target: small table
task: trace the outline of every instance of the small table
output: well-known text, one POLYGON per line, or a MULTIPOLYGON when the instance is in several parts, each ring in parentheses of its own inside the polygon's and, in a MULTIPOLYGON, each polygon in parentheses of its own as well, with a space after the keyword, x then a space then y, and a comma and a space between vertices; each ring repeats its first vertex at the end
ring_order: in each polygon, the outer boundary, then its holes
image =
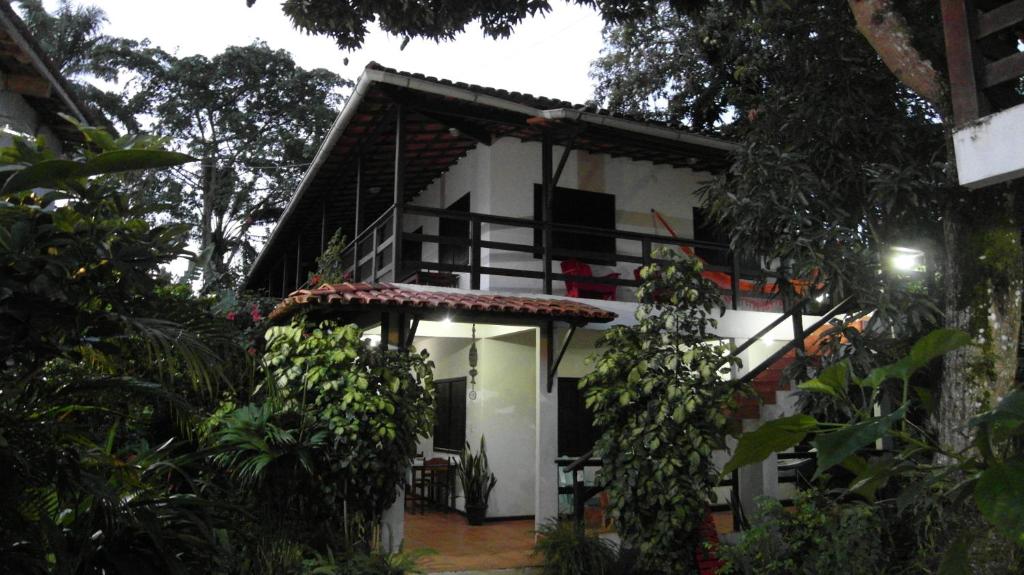
POLYGON ((454 466, 448 461, 430 461, 411 467, 411 497, 414 514, 417 504, 419 504, 419 513, 425 513, 428 504, 440 506, 446 514, 454 507, 454 466))

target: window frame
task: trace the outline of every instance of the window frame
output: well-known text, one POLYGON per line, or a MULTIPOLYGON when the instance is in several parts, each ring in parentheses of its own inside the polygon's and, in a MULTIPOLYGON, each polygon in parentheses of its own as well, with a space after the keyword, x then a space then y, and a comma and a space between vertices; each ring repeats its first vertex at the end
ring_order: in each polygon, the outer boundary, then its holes
MULTIPOLYGON (((574 188, 556 187, 554 191, 552 224, 577 225, 610 232, 617 232, 617 198, 615 194, 574 188), (560 208, 585 205, 596 206, 602 202, 609 204, 611 214, 604 214, 604 225, 593 225, 589 223, 571 222, 559 217, 560 208), (566 200, 566 206, 560 206, 559 201, 570 194, 589 196, 596 201, 585 201, 580 197, 578 201, 566 200)), ((575 257, 559 254, 552 258, 558 260, 576 259, 589 264, 602 265, 615 265, 618 241, 614 235, 590 234, 555 230, 552 234, 553 249, 563 252, 585 251, 607 254, 607 258, 597 257, 592 253, 575 257)), ((534 184, 533 207, 535 221, 543 221, 542 193, 543 189, 541 184, 534 184)), ((534 244, 540 246, 543 242, 543 233, 541 228, 534 228, 534 244)), ((534 258, 538 260, 541 256, 535 253, 534 258)))
POLYGON ((466 443, 467 398, 466 393, 467 377, 458 377, 436 380, 434 382, 435 388, 434 425, 431 436, 432 450, 436 452, 455 453, 461 453, 466 443), (461 427, 461 438, 450 437, 455 433, 452 427, 453 414, 458 410, 452 410, 453 402, 460 394, 452 394, 452 387, 461 387, 461 409, 462 419, 460 426, 456 426, 455 431, 461 427), (442 406, 440 402, 442 395, 447 398, 447 405, 443 407, 446 421, 441 422, 442 406), (438 446, 438 437, 441 429, 445 430, 443 440, 445 444, 438 446), (444 386, 448 387, 447 393, 443 394, 440 390, 444 386), (458 447, 451 447, 453 440, 457 441, 458 447))

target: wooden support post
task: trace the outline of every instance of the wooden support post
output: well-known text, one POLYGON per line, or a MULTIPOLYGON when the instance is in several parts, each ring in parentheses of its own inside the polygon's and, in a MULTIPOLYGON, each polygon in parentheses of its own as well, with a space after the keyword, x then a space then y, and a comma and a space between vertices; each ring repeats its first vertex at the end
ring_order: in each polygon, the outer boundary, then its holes
POLYGON ((557 167, 552 177, 552 188, 557 187, 559 181, 572 149, 575 138, 572 138, 567 141, 564 148, 557 167))
POLYGON ((741 274, 739 258, 735 251, 730 251, 729 254, 731 260, 732 270, 731 284, 732 310, 739 310, 740 288, 741 274))
POLYGON ((548 294, 553 294, 552 264, 553 236, 551 228, 553 208, 553 143, 551 133, 545 132, 542 138, 542 217, 543 231, 542 235, 543 261, 543 293, 548 294))
POLYGON ((802 300, 797 303, 792 316, 794 338, 796 341, 796 347, 801 351, 805 351, 805 343, 803 335, 804 328, 803 325, 803 313, 806 300, 802 300))
POLYGON ((295 278, 295 290, 297 290, 301 287, 303 283, 301 279, 302 266, 301 237, 297 240, 296 249, 296 255, 295 278))
POLYGON ((392 241, 392 271, 393 281, 400 282, 404 279, 402 275, 402 258, 403 212, 402 208, 404 203, 405 191, 405 121, 406 113, 405 108, 402 104, 398 104, 396 118, 395 151, 393 230, 392 241))
POLYGON ((321 222, 320 245, 320 253, 321 255, 325 252, 327 239, 326 238, 326 222, 327 218, 326 211, 326 198, 323 198, 321 202, 321 222))
POLYGON ((481 248, 480 243, 482 238, 481 229, 481 222, 478 216, 473 216, 471 220, 471 283, 470 288, 476 290, 480 289, 481 281, 481 248))
POLYGON ((388 311, 381 312, 380 341, 380 345, 383 346, 383 349, 387 349, 388 344, 391 338, 391 315, 388 311))
POLYGON ((382 227, 377 227, 371 230, 371 269, 370 282, 373 283, 377 282, 378 270, 378 255, 379 235, 382 227))
POLYGON ((361 154, 356 161, 356 172, 354 217, 353 244, 353 254, 354 268, 352 277, 354 282, 361 281, 360 263, 361 255, 359 249, 359 236, 362 231, 362 210, 363 180, 362 176, 363 158, 361 154))
POLYGON ((406 314, 402 312, 389 312, 387 324, 389 328, 386 340, 382 331, 382 342, 385 342, 389 348, 398 349, 405 349, 407 338, 407 331, 409 327, 407 320, 406 314))
POLYGON ((283 298, 287 296, 289 292, 287 288, 288 267, 287 264, 287 254, 284 254, 282 258, 282 264, 281 287, 281 297, 283 298))
POLYGON ((558 457, 558 387, 548 392, 547 381, 550 371, 553 341, 550 336, 551 323, 545 322, 536 331, 537 368, 535 394, 536 410, 535 414, 534 473, 534 515, 535 525, 538 530, 550 521, 558 518, 558 467, 555 461, 558 457))
POLYGON ((976 11, 971 0, 941 0, 941 8, 945 38, 948 72, 955 125, 960 125, 974 120, 987 113, 987 103, 983 95, 979 94, 977 83, 979 59, 974 50, 974 32, 976 28, 976 11))

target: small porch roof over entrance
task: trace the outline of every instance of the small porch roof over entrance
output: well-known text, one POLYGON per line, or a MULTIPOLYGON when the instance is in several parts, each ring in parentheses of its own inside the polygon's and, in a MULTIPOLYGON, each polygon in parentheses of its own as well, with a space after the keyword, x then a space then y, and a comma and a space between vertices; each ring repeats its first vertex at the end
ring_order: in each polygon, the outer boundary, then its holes
POLYGON ((286 320, 300 311, 307 311, 316 316, 341 317, 359 324, 368 323, 359 319, 378 317, 383 312, 401 312, 423 320, 439 320, 455 316, 461 321, 539 324, 551 321, 562 321, 578 326, 593 322, 606 323, 616 319, 617 313, 569 298, 539 295, 526 297, 406 284, 377 283, 344 283, 294 291, 269 314, 271 321, 278 323, 286 320))

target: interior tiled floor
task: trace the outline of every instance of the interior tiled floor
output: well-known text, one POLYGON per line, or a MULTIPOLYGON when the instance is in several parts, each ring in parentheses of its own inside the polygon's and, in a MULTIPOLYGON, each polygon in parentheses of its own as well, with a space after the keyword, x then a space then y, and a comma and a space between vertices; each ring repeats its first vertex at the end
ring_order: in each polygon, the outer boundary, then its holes
POLYGON ((429 572, 464 571, 514 568, 538 565, 540 560, 532 555, 534 540, 534 523, 533 519, 489 522, 481 526, 470 526, 464 516, 457 513, 432 512, 424 514, 405 514, 405 540, 404 547, 406 551, 423 548, 432 549, 438 553, 421 558, 420 565, 429 572))

